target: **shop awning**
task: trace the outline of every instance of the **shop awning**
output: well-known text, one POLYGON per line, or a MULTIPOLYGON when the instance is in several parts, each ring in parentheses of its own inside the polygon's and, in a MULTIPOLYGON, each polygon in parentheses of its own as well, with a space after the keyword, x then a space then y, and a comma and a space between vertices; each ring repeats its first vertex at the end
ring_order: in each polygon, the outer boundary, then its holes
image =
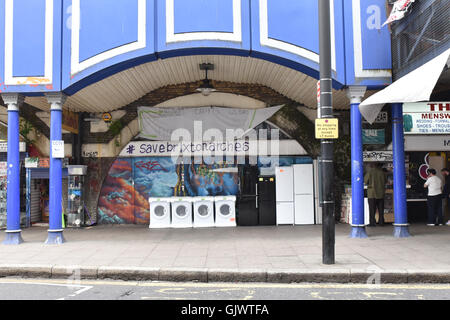
POLYGON ((428 101, 439 78, 443 71, 445 65, 449 63, 450 49, 446 51, 425 64, 399 79, 384 89, 371 96, 361 103, 359 107, 362 115, 369 123, 373 123, 384 105, 388 103, 402 103, 413 102, 428 101))

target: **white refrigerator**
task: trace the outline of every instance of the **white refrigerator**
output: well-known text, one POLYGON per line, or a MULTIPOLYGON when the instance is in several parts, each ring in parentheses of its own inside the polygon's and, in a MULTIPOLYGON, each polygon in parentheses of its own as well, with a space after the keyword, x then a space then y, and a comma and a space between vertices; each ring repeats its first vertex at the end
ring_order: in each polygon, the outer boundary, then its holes
POLYGON ((294 225, 294 176, 293 167, 275 167, 276 193, 276 221, 277 225, 294 225))
POLYGON ((319 180, 320 180, 321 175, 319 169, 319 161, 317 160, 313 160, 314 172, 314 196, 315 216, 315 224, 322 224, 322 208, 320 205, 320 195, 321 191, 319 190, 320 186, 319 180))
POLYGON ((298 164, 293 166, 294 172, 294 200, 295 216, 294 221, 295 225, 313 225, 315 222, 314 197, 314 191, 313 164, 298 164))

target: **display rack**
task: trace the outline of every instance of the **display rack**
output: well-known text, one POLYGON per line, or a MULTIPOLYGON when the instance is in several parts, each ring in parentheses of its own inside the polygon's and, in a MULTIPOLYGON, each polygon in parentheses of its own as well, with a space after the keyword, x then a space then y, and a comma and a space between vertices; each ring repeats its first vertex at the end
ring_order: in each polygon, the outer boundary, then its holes
POLYGON ((83 189, 85 180, 86 168, 85 166, 68 166, 68 191, 67 216, 67 220, 66 227, 81 227, 85 225, 85 206, 84 193, 83 189))

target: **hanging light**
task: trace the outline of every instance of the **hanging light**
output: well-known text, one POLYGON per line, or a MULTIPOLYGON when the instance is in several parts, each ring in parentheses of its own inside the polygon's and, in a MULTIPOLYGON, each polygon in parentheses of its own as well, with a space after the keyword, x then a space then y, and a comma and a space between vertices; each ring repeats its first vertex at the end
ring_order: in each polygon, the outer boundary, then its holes
POLYGON ((199 66, 201 70, 205 70, 205 79, 203 79, 203 81, 202 85, 198 88, 197 87, 197 91, 201 92, 203 96, 208 96, 213 92, 217 91, 213 86, 211 82, 208 78, 208 70, 214 70, 214 65, 209 63, 204 63, 199 65, 199 66))

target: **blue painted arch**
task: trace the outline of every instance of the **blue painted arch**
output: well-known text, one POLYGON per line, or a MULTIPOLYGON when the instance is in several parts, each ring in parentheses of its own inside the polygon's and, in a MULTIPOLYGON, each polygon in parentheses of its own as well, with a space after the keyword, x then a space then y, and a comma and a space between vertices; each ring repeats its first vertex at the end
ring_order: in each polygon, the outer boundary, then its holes
MULTIPOLYGON (((232 55, 259 58, 294 69, 317 79, 319 73, 317 0, 114 0, 0 0, 0 21, 5 21, 5 28, 0 31, 0 91, 5 92, 18 92, 33 95, 60 90, 71 95, 85 87, 123 70, 159 59, 192 55, 232 55), (9 25, 7 16, 23 23, 9 25), (33 11, 24 9, 28 2, 37 8, 33 11), (26 32, 31 27, 27 21, 35 21, 36 29, 26 32), (22 81, 16 81, 16 75, 23 76, 22 81), (51 81, 44 81, 47 75, 51 75, 51 81), (11 44, 13 50, 5 50, 11 44)), ((376 23, 385 19, 384 0, 331 0, 332 5, 333 73, 333 86, 337 89, 349 85, 362 84, 377 89, 390 83, 390 43, 387 29, 376 23)))

